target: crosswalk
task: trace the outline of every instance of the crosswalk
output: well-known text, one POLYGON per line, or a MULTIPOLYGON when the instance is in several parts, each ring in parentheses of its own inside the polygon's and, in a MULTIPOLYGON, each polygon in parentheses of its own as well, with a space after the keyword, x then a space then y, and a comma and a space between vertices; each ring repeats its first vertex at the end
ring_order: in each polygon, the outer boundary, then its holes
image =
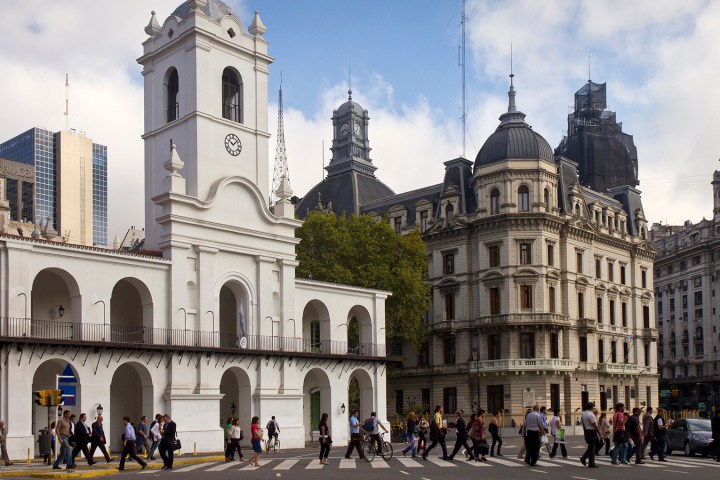
MULTIPOLYGON (((285 459, 276 459, 266 456, 261 458, 261 467, 256 467, 246 463, 230 462, 208 462, 186 466, 177 466, 171 473, 181 475, 192 472, 248 471, 261 470, 285 471, 301 469, 308 470, 331 469, 387 469, 398 470, 428 468, 455 469, 460 473, 460 469, 475 468, 520 468, 527 467, 523 460, 513 456, 499 457, 488 457, 486 462, 469 462, 459 457, 450 462, 432 456, 425 460, 400 456, 387 461, 379 457, 372 462, 366 462, 360 459, 330 458, 330 465, 323 465, 315 458, 306 457, 285 459)), ((646 460, 644 464, 629 467, 621 466, 615 467, 610 464, 610 457, 600 456, 595 459, 601 467, 626 469, 631 468, 666 469, 687 470, 720 468, 720 464, 711 459, 699 458, 669 457, 666 462, 646 460)), ((552 459, 542 458, 535 467, 536 469, 555 468, 583 468, 578 458, 565 459, 558 457, 552 459)), ((154 470, 144 470, 137 474, 151 474, 154 470)))

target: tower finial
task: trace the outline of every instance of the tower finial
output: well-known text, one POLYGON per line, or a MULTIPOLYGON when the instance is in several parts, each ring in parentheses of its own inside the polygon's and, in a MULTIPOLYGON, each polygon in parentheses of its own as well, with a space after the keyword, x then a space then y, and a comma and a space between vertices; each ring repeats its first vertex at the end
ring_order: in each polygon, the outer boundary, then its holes
POLYGON ((348 101, 351 101, 352 99, 351 79, 351 67, 348 67, 348 101))
POLYGON ((513 58, 512 43, 511 41, 510 64, 510 87, 508 92, 509 102, 508 108, 508 112, 517 112, 515 101, 515 93, 513 81, 514 76, 513 69, 513 58))

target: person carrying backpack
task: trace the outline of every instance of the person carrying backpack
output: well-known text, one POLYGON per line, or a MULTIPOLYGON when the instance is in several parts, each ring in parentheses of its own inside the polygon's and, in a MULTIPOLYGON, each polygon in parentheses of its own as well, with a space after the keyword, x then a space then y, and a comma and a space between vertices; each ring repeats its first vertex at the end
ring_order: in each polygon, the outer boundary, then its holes
POLYGON ((435 413, 433 419, 430 424, 430 439, 432 443, 430 445, 422 454, 422 459, 427 460, 428 453, 439 443, 442 450, 444 460, 448 459, 445 437, 447 430, 443 425, 443 411, 441 406, 437 405, 435 408, 435 413))
POLYGON ((279 436, 280 428, 273 414, 270 421, 269 421, 266 426, 268 437, 266 444, 266 453, 268 453, 270 446, 273 442, 273 437, 277 439, 279 436))
POLYGON ((386 434, 388 432, 387 428, 383 425, 381 421, 376 418, 376 412, 371 412, 371 416, 367 419, 365 421, 362 428, 368 435, 373 443, 376 445, 376 450, 377 454, 381 454, 382 446, 382 441, 380 437, 379 431, 379 427, 383 429, 386 434))

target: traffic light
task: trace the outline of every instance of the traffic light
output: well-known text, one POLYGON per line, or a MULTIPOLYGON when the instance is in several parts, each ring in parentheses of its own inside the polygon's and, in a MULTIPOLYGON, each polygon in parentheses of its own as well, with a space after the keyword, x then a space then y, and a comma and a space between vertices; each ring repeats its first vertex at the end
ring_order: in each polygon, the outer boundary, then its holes
POLYGON ((48 395, 49 391, 47 390, 39 390, 34 392, 35 397, 35 403, 40 406, 49 406, 50 404, 50 400, 51 400, 48 395))
POLYGON ((63 390, 57 389, 50 391, 52 395, 52 405, 62 405, 64 401, 63 396, 63 390))

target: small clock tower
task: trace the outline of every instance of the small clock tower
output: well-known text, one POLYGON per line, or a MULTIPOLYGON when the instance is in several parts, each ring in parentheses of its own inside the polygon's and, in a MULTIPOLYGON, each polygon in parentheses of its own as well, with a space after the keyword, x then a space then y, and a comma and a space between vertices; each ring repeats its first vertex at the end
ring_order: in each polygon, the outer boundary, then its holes
POLYGON ((352 91, 348 90, 348 100, 332 113, 333 129, 332 158, 326 169, 328 173, 328 178, 352 171, 359 172, 374 177, 374 172, 377 168, 371 163, 368 130, 369 117, 368 112, 352 100, 352 91))
POLYGON ((183 168, 172 175, 184 177, 184 191, 172 191, 204 202, 210 198, 216 185, 224 178, 241 177, 255 185, 266 199, 269 195, 267 84, 271 59, 267 52, 268 44, 262 37, 266 30, 257 12, 250 27, 246 30, 239 19, 226 4, 219 0, 188 0, 182 4, 160 25, 153 12, 145 31, 149 37, 143 44, 144 54, 137 60, 143 67, 145 98, 144 138, 145 143, 146 249, 157 249, 169 240, 158 223, 158 217, 169 214, 153 199, 168 192, 163 180, 168 174, 165 164, 170 156, 171 144, 176 146, 173 154, 182 159, 183 168))

